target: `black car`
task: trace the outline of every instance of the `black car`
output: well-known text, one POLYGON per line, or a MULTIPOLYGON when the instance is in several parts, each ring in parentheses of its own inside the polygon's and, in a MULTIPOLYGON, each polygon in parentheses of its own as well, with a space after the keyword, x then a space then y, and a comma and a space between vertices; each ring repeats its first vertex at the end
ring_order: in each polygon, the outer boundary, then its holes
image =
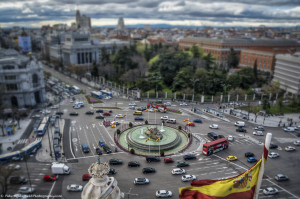
POLYGON ((138 121, 136 120, 142 121, 145 119, 142 117, 135 117, 134 120, 135 120, 138 121))
POLYGON ((128 161, 128 166, 131 167, 139 167, 140 165, 140 163, 136 161, 130 161, 129 163, 128 161))
POLYGON ((143 168, 142 172, 145 174, 148 173, 155 173, 156 172, 155 168, 146 167, 148 168, 143 168))
POLYGON ((96 152, 98 155, 102 155, 102 152, 100 148, 96 148, 96 152))
POLYGON ((100 115, 96 116, 96 119, 104 119, 104 116, 103 115, 100 115))
POLYGON ((160 160, 160 158, 159 157, 151 156, 147 156, 146 159, 147 162, 159 162, 160 160))
POLYGON ((218 139, 225 138, 225 136, 223 135, 218 135, 218 139))
POLYGON ((251 152, 246 152, 245 155, 245 157, 249 158, 250 157, 254 157, 254 154, 251 152))
POLYGON ((144 107, 140 107, 136 109, 139 111, 144 111, 148 108, 144 107))
POLYGON ((242 128, 238 128, 237 127, 236 132, 246 132, 246 129, 242 128))
POLYGON ((108 175, 113 175, 117 173, 115 170, 116 169, 110 168, 108 175))
POLYGON ((183 159, 185 160, 189 160, 196 159, 196 156, 192 154, 186 154, 188 155, 184 155, 183 159))
POLYGON ((98 113, 103 113, 103 110, 101 109, 99 109, 94 112, 98 113))
POLYGON ((88 111, 84 114, 89 115, 93 115, 95 113, 92 111, 88 111))
POLYGON ((271 143, 270 145, 270 149, 277 149, 278 147, 278 145, 274 144, 271 143))
POLYGON ((184 167, 189 166, 189 163, 187 162, 177 162, 177 167, 184 167))
POLYGON ((118 159, 110 159, 109 162, 110 165, 118 165, 123 164, 123 161, 118 159))
POLYGON ((78 116, 78 113, 76 112, 72 112, 68 115, 73 116, 78 116))
POLYGON ((55 113, 57 114, 55 115, 61 115, 65 114, 61 111, 59 111, 55 113))
POLYGON ((104 150, 107 154, 112 153, 111 149, 106 145, 104 143, 103 148, 104 150))

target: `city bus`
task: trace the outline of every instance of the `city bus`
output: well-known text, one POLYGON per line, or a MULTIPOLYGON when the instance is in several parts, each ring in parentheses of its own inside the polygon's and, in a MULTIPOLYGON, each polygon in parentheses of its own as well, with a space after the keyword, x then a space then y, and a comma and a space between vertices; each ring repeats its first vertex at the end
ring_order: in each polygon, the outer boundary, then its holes
POLYGON ((214 141, 203 144, 203 151, 202 151, 204 155, 208 156, 213 154, 219 151, 221 151, 228 148, 229 144, 228 139, 226 138, 221 138, 219 139, 218 139, 214 141))
POLYGON ((12 152, 0 155, 0 164, 4 164, 9 162, 13 160, 18 160, 22 159, 21 152, 22 151, 15 151, 13 152, 12 152))
POLYGON ((102 99, 102 92, 96 91, 92 91, 91 94, 91 96, 99 99, 102 99))
POLYGON ((81 90, 80 88, 76 86, 72 86, 71 89, 73 91, 77 94, 78 94, 82 91, 81 90))
POLYGON ((44 117, 41 123, 41 124, 45 124, 48 125, 49 119, 49 117, 44 117))
POLYGON ((29 155, 36 152, 41 146, 42 144, 41 145, 42 140, 36 140, 26 146, 22 149, 21 148, 21 153, 26 154, 24 155, 29 155))
POLYGON ((47 124, 45 124, 41 123, 39 127, 36 132, 38 133, 36 134, 41 136, 44 135, 47 129, 47 124))

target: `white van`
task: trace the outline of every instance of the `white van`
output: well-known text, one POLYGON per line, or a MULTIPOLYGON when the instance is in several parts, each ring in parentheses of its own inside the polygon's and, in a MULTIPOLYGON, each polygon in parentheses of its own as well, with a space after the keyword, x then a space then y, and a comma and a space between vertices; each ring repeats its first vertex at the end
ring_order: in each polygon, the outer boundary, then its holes
POLYGON ((284 131, 287 132, 294 132, 295 130, 295 128, 293 127, 288 127, 284 128, 284 131))
POLYGON ((240 127, 245 127, 245 122, 241 121, 237 121, 237 123, 236 121, 234 125, 240 127))
POLYGON ((74 109, 76 106, 76 108, 80 107, 84 107, 84 103, 82 102, 77 102, 73 105, 74 109))
POLYGON ((172 118, 169 119, 165 122, 169 123, 176 124, 176 119, 170 119, 172 118))

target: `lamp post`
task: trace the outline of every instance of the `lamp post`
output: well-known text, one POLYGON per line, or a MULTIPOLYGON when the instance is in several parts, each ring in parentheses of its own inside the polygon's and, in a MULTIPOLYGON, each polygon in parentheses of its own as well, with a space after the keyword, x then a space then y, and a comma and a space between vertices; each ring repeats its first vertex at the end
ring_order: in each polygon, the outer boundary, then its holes
POLYGON ((190 80, 193 84, 193 89, 192 102, 192 111, 194 111, 194 106, 193 108, 194 104, 193 102, 194 102, 195 88, 196 81, 197 82, 200 80, 197 78, 191 78, 190 80))

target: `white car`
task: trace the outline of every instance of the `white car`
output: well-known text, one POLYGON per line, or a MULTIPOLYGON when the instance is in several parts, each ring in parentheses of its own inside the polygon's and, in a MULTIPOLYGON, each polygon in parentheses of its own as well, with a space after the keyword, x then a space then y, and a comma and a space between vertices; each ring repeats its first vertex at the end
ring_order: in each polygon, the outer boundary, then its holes
POLYGON ((294 145, 299 146, 300 146, 300 140, 296 140, 295 142, 294 140, 294 145))
POLYGON ((234 137, 232 135, 228 135, 228 140, 230 141, 234 141, 234 137))
POLYGON ((164 105, 171 106, 171 102, 167 102, 165 103, 164 104, 164 105))
POLYGON ((264 131, 264 126, 258 126, 254 128, 255 130, 264 131))
POLYGON ((173 169, 171 173, 174 175, 176 175, 185 174, 185 170, 180 168, 177 168, 173 169))
POLYGON ((114 117, 117 118, 123 118, 125 116, 121 114, 118 114, 114 117))
POLYGON ((35 189, 31 187, 23 186, 19 188, 18 193, 23 194, 29 194, 34 193, 35 189))
POLYGON ((209 126, 209 128, 214 129, 218 129, 218 125, 217 124, 213 124, 209 126))
POLYGON ((265 134, 261 131, 256 131, 252 133, 254 134, 252 135, 262 136, 265 134))
POLYGON ((294 132, 295 130, 295 128, 293 127, 287 127, 283 129, 285 132, 294 132))
POLYGON ((113 97, 109 96, 106 96, 105 99, 111 99, 113 97))
POLYGON ((296 148, 292 146, 287 146, 286 148, 285 146, 285 151, 289 152, 297 150, 296 149, 296 148))
POLYGON ((158 190, 160 191, 156 191, 156 197, 160 198, 171 197, 172 197, 172 192, 171 191, 163 190, 158 190))
POLYGON ((49 108, 53 109, 58 109, 59 107, 59 105, 54 105, 49 108))
POLYGON ((183 175, 182 178, 183 183, 184 182, 191 181, 196 179, 196 176, 194 175, 183 175))
POLYGON ((74 192, 78 191, 82 191, 83 190, 83 186, 75 184, 70 184, 72 185, 68 185, 67 188, 68 191, 74 191, 74 192))
POLYGON ((189 104, 184 103, 180 103, 180 106, 187 106, 189 104))
POLYGON ((130 103, 129 106, 136 106, 136 103, 130 103))
POLYGON ((145 178, 135 178, 134 183, 135 184, 149 184, 150 183, 149 179, 145 178))
POLYGON ((70 102, 71 103, 75 102, 71 99, 70 102))
POLYGON ((19 165, 13 164, 9 164, 8 167, 10 167, 15 170, 20 170, 21 168, 21 166, 19 165))
POLYGON ((268 157, 271 158, 278 158, 279 157, 279 153, 274 152, 270 152, 272 153, 269 153, 268 157))
POLYGON ((165 116, 161 117, 161 120, 168 120, 170 118, 168 116, 165 116))
POLYGON ((264 188, 263 193, 266 195, 273 195, 278 193, 278 190, 275 188, 269 187, 265 189, 264 188))
POLYGON ((44 109, 46 110, 42 110, 41 113, 45 115, 50 114, 52 112, 50 110, 44 109))

